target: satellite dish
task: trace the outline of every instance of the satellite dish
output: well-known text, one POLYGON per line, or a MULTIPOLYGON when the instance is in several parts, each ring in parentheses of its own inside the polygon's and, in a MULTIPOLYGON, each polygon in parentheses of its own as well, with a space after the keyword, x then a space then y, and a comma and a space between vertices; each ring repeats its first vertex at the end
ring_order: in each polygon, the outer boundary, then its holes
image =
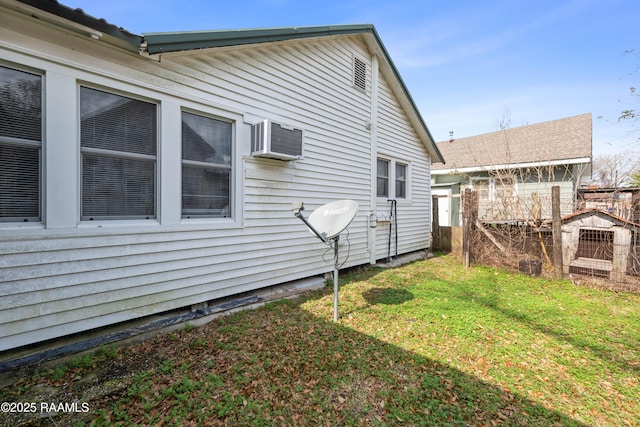
POLYGON ((334 250, 334 269, 333 274, 334 296, 334 321, 338 321, 338 271, 340 267, 338 253, 339 247, 338 243, 340 233, 348 227, 355 217, 358 209, 358 203, 352 200, 338 200, 324 205, 317 209, 309 216, 308 220, 302 215, 301 211, 305 209, 302 202, 296 202, 292 204, 292 210, 295 216, 304 222, 312 233, 324 243, 332 246, 334 250))
POLYGON ((332 239, 338 235, 347 228, 356 216, 358 208, 358 203, 352 200, 339 200, 324 205, 317 209, 309 216, 308 220, 312 227, 327 239, 332 239))

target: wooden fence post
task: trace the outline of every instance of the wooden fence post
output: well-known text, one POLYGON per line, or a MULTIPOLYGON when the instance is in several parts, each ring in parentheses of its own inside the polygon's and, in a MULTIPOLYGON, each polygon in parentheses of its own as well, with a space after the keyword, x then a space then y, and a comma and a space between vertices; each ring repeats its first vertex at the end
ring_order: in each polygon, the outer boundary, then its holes
POLYGON ((553 248, 554 279, 559 280, 563 279, 563 255, 562 236, 560 202, 560 186, 552 186, 552 226, 553 248))
POLYGON ((463 210, 462 214, 463 218, 463 228, 462 232, 463 236, 463 253, 465 264, 465 268, 470 268, 470 243, 472 228, 476 220, 478 207, 476 193, 470 189, 466 188, 464 192, 462 203, 463 203, 463 210))
POLYGON ((442 242, 441 231, 439 223, 439 215, 438 196, 433 195, 432 198, 432 246, 434 250, 442 250, 442 242))

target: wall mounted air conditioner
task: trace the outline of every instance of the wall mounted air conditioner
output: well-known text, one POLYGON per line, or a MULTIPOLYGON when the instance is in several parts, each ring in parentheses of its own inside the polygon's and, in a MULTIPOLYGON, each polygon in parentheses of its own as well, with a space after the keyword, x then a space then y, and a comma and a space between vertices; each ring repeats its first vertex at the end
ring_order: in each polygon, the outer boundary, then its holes
POLYGON ((283 124, 276 123, 270 120, 266 119, 252 126, 252 156, 263 157, 288 161, 302 159, 303 155, 302 147, 303 141, 303 131, 283 124))

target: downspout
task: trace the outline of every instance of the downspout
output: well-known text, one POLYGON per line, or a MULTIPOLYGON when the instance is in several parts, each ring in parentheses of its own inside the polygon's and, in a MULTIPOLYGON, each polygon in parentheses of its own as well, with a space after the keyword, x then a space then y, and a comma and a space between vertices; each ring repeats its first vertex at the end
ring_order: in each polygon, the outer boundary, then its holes
POLYGON ((377 55, 371 55, 371 92, 370 115, 369 125, 370 131, 370 176, 371 188, 370 194, 369 231, 369 248, 370 264, 376 264, 376 229, 377 189, 377 133, 378 111, 379 83, 379 64, 377 55))

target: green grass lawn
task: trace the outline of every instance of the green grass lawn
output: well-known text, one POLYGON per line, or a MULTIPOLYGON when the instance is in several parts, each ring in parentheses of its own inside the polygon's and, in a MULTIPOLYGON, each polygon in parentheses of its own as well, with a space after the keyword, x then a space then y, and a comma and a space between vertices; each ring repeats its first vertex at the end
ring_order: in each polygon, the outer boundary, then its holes
POLYGON ((62 369, 40 370, 0 393, 3 401, 33 400, 44 389, 63 390, 67 397, 89 402, 90 413, 57 417, 52 423, 27 425, 137 425, 358 426, 363 425, 466 426, 639 426, 640 418, 640 295, 581 288, 566 282, 558 282, 512 274, 497 269, 476 267, 466 271, 455 257, 443 256, 393 269, 367 269, 341 274, 340 321, 333 323, 333 296, 331 286, 298 299, 276 302, 255 310, 240 312, 199 327, 189 327, 128 348, 107 350, 62 369), (102 385, 102 393, 95 394, 96 384, 102 385))

